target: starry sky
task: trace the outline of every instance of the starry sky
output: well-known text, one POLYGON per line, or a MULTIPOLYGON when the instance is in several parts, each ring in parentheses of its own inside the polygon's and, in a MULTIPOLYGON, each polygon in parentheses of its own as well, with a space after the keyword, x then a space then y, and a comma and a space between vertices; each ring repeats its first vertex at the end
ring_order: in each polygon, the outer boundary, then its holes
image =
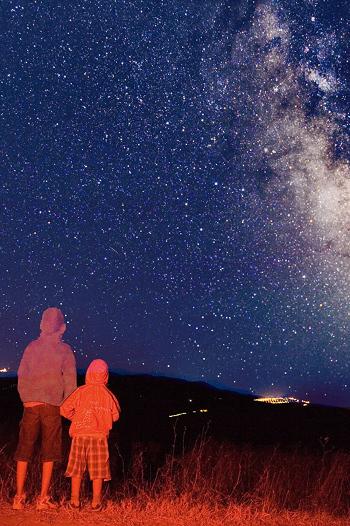
POLYGON ((37 335, 41 312, 47 306, 60 306, 69 324, 65 339, 75 350, 79 367, 83 368, 96 356, 106 359, 111 369, 132 373, 148 373, 204 381, 217 386, 249 392, 300 397, 321 403, 350 406, 350 43, 350 17, 347 0, 95 0, 53 1, 35 0, 3 0, 1 8, 1 52, 0 293, 1 344, 0 366, 16 370, 25 345, 37 335))

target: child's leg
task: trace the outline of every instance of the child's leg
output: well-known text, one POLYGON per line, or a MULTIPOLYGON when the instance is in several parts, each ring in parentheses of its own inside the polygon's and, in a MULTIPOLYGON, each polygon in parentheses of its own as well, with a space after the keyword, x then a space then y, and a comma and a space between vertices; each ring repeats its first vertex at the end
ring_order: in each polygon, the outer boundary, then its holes
POLYGON ((93 485, 93 494, 92 505, 93 507, 98 505, 101 503, 101 499, 102 487, 103 479, 99 478, 101 479, 93 479, 92 483, 93 485))
POLYGON ((81 477, 71 477, 71 502, 75 505, 79 505, 80 501, 80 495, 81 477))

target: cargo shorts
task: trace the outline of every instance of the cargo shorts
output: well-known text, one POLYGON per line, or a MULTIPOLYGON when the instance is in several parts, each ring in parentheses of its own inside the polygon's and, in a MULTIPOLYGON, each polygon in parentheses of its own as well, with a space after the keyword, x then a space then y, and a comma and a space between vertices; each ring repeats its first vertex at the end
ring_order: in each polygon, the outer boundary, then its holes
POLYGON ((45 403, 32 407, 24 407, 23 417, 20 423, 19 439, 17 449, 14 457, 16 461, 28 461, 31 459, 35 445, 41 434, 41 459, 43 462, 50 461, 61 461, 62 436, 62 426, 59 406, 55 406, 50 404, 45 403))

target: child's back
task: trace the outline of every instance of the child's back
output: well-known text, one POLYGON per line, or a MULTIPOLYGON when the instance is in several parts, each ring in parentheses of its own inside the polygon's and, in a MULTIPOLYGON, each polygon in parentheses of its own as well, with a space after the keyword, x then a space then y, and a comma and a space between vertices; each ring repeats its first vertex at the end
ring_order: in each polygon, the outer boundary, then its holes
POLYGON ((110 430, 114 422, 119 419, 120 409, 118 401, 111 391, 106 386, 108 379, 108 365, 102 360, 98 359, 93 361, 88 368, 86 374, 85 385, 75 390, 70 397, 65 400, 61 407, 61 414, 72 421, 69 432, 72 437, 80 435, 89 436, 108 436, 110 430))

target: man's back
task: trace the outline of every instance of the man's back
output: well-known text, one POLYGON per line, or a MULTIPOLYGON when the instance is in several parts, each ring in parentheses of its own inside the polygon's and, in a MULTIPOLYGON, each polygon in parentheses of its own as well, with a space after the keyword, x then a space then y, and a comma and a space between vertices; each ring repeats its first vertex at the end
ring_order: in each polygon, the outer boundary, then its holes
POLYGON ((75 358, 70 346, 55 336, 44 336, 42 335, 27 346, 23 355, 18 372, 18 389, 22 402, 37 401, 59 406, 63 400, 76 388, 76 371, 75 358))

